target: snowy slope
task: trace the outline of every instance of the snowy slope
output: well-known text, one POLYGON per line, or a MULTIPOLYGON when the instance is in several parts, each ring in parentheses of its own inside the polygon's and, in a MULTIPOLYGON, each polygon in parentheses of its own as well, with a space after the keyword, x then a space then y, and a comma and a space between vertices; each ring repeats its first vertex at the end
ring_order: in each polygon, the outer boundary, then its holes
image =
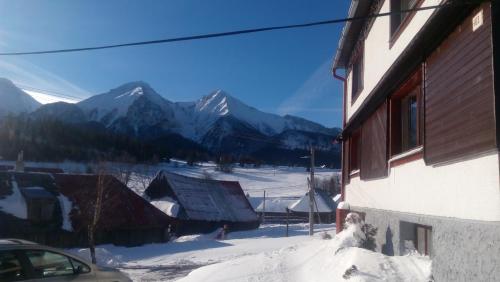
POLYGON ((142 99, 147 99, 153 104, 158 106, 162 111, 169 112, 170 116, 173 116, 171 107, 172 103, 161 96, 157 93, 145 82, 137 81, 139 82, 131 82, 118 87, 109 91, 109 92, 93 96, 76 104, 83 109, 91 120, 99 121, 109 126, 110 125, 119 118, 125 117, 133 105, 142 99))
POLYGON ((42 105, 38 102, 28 94, 19 88, 15 85, 9 80, 4 78, 0 78, 0 116, 12 113, 10 114, 30 113, 42 105))
POLYGON ((283 117, 273 114, 265 113, 247 105, 223 91, 224 90, 217 90, 211 94, 202 98, 196 103, 195 112, 196 119, 202 127, 214 122, 220 117, 231 115, 235 118, 250 125, 265 135, 273 135, 282 132, 285 128, 286 123, 283 117))

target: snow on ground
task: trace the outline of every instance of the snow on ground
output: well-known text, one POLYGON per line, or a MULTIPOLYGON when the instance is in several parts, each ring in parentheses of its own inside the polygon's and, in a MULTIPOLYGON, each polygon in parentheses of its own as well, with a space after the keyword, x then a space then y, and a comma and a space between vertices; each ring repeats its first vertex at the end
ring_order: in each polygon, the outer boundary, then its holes
POLYGON ((25 200, 20 191, 16 181, 12 181, 12 191, 13 193, 9 195, 2 199, 0 197, 0 209, 4 212, 11 214, 19 218, 23 219, 27 219, 27 205, 25 200))
POLYGON ((331 240, 323 239, 319 236, 293 244, 283 248, 268 251, 202 267, 193 271, 186 277, 179 280, 183 282, 234 281, 284 281, 288 282, 299 281, 396 281, 429 281, 431 261, 427 258, 419 255, 390 257, 385 255, 356 247, 356 241, 353 235, 353 229, 347 229, 331 240))
MULTIPOLYGON (((290 237, 285 237, 285 225, 268 224, 254 230, 229 233, 226 240, 215 240, 218 231, 209 234, 184 236, 167 243, 128 248, 109 245, 98 246, 97 251, 98 265, 117 267, 126 273, 135 281, 171 281, 178 280, 184 282, 227 281, 347 281, 381 281, 429 281, 431 260, 427 257, 416 254, 404 256, 388 256, 356 247, 357 243, 354 235, 355 229, 348 229, 335 236, 335 226, 331 225, 316 225, 316 234, 312 237, 308 236, 308 224, 290 224, 290 237), (324 239, 325 232, 335 237, 332 240, 324 239), (353 268, 353 264, 356 269, 346 276, 346 271, 353 268)), ((89 259, 88 249, 74 249, 70 251, 89 259)))
MULTIPOLYGON (((215 240, 217 232, 211 234, 183 236, 171 242, 159 244, 152 244, 130 248, 111 245, 102 245, 97 247, 97 257, 99 265, 117 267, 126 273, 135 281, 171 281, 187 275, 190 271, 206 265, 233 260, 240 258, 279 250, 303 242, 317 240, 317 237, 312 238, 308 236, 308 226, 304 224, 298 224, 290 225, 289 237, 285 237, 286 229, 284 225, 275 225, 268 224, 254 230, 228 233, 226 240, 215 240)), ((335 225, 328 225, 316 225, 317 231, 322 232, 326 231, 334 233, 335 225)), ((89 259, 88 249, 73 249, 69 251, 89 259)))
MULTIPOLYGON (((173 160, 169 163, 163 163, 150 168, 150 170, 156 170, 163 169, 167 171, 187 176, 199 178, 208 178, 219 180, 238 181, 246 193, 253 197, 262 197, 265 189, 266 193, 266 197, 283 197, 290 196, 301 197, 308 191, 307 180, 309 174, 304 167, 268 166, 262 166, 258 168, 242 167, 235 166, 232 173, 224 173, 216 170, 216 166, 213 162, 204 163, 194 166, 189 166, 183 161, 173 160)), ((315 176, 319 179, 332 177, 339 170, 320 168, 315 171, 315 176)), ((141 195, 145 189, 137 173, 129 185, 137 193, 141 195)))
MULTIPOLYGON (((167 171, 187 176, 199 178, 209 178, 220 180, 238 181, 242 187, 244 191, 252 197, 262 197, 265 189, 266 193, 266 197, 301 197, 308 191, 307 180, 309 174, 304 167, 269 166, 263 165, 259 168, 234 166, 233 173, 224 173, 216 170, 216 164, 212 162, 201 163, 194 166, 190 166, 184 161, 172 159, 169 163, 160 163, 156 165, 145 165, 141 164, 130 166, 130 168, 133 172, 128 185, 133 191, 142 196, 149 183, 159 170, 163 169, 167 171)), ((90 164, 67 161, 68 162, 25 162, 26 167, 60 168, 69 173, 85 173, 91 170, 95 164, 90 164)), ((324 168, 316 168, 315 173, 317 179, 329 178, 336 174, 340 173, 339 170, 324 168)), ((117 163, 109 163, 111 170, 115 167, 120 171, 124 165, 117 163)), ((14 165, 15 161, 9 161, 1 160, 0 165, 14 165)))

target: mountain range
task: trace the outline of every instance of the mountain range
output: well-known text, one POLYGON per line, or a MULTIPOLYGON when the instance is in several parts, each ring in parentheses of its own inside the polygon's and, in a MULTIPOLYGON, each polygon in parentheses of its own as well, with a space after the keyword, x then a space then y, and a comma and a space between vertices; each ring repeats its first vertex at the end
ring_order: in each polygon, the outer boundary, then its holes
POLYGON ((141 81, 127 83, 104 93, 90 97, 75 104, 60 102, 42 105, 7 79, 0 79, 0 99, 7 102, 0 103, 0 115, 24 113, 34 120, 57 120, 68 124, 77 125, 93 123, 111 132, 144 140, 155 140, 172 134, 198 144, 213 154, 230 154, 234 156, 249 155, 261 155, 265 158, 269 156, 269 152, 281 152, 278 154, 286 154, 293 150, 304 151, 312 144, 320 151, 338 155, 339 147, 331 142, 339 132, 339 128, 327 128, 317 123, 298 117, 289 115, 281 116, 261 111, 246 104, 222 90, 215 91, 192 102, 174 102, 167 100, 146 83, 141 81))

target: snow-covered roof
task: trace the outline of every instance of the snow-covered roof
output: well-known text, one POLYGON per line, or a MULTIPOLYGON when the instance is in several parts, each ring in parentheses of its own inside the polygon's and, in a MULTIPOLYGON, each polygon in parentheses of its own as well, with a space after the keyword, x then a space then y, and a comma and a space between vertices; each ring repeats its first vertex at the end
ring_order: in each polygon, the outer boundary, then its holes
MULTIPOLYGON (((327 193, 321 190, 316 190, 314 200, 315 198, 314 211, 317 212, 326 212, 326 213, 335 211, 336 206, 332 199, 328 195, 327 193)), ((294 203, 289 206, 289 210, 296 212, 309 212, 310 209, 309 204, 309 193, 306 193, 305 195, 294 203)))
POLYGON ((340 202, 341 198, 342 195, 340 193, 338 194, 333 197, 333 201, 337 204, 340 202))
POLYGON ((259 204, 255 209, 255 211, 260 212, 281 213, 286 213, 286 211, 287 207, 298 201, 301 198, 295 197, 277 197, 275 198, 266 198, 265 202, 265 206, 263 200, 261 200, 259 204))
POLYGON ((257 221, 258 217, 243 192, 238 182, 232 181, 224 181, 200 179, 180 175, 164 171, 161 171, 153 181, 146 191, 146 194, 154 200, 158 200, 166 196, 170 197, 179 204, 180 208, 177 218, 194 220, 217 221, 244 222, 257 221))

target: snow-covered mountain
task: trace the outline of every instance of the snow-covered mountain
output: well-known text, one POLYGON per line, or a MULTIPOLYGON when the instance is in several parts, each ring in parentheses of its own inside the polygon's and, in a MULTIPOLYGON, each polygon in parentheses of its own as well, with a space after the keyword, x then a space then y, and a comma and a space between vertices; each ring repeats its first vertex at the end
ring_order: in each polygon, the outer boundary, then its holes
MULTIPOLYGON (((138 81, 127 83, 105 93, 93 96, 76 104, 60 103, 47 104, 34 111, 38 107, 38 103, 32 104, 30 108, 18 106, 9 108, 21 108, 28 112, 33 111, 31 116, 36 119, 43 119, 52 118, 71 123, 78 123, 95 122, 113 132, 146 139, 156 139, 169 134, 177 134, 187 139, 194 141, 213 152, 229 152, 239 154, 249 154, 261 150, 270 150, 275 147, 284 150, 304 150, 312 143, 321 150, 328 151, 338 151, 338 147, 331 142, 338 133, 338 129, 327 128, 321 125, 305 119, 288 115, 284 116, 263 112, 246 104, 222 90, 218 90, 193 102, 172 102, 164 98, 145 82, 138 81)), ((17 90, 17 96, 23 97, 24 92, 17 90)))
POLYGON ((161 131, 170 131, 178 127, 175 121, 173 110, 174 104, 161 96, 152 89, 147 83, 138 81, 125 84, 108 92, 91 97, 76 104, 85 112, 89 121, 96 121, 101 123, 117 132, 138 135, 154 128, 161 131))
POLYGON ((8 114, 12 114, 29 113, 37 109, 41 104, 38 102, 28 94, 19 88, 15 85, 9 80, 5 78, 0 78, 0 117, 8 114))

